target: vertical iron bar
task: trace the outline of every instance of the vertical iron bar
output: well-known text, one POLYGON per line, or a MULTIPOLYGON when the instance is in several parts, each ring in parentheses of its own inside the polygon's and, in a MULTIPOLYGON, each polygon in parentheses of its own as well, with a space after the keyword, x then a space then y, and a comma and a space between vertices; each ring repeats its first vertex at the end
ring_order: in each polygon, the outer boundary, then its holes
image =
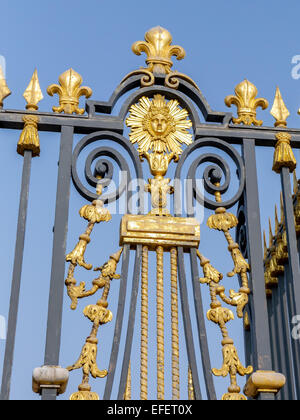
MULTIPOLYGON (((287 279, 288 287, 290 286, 291 293, 291 297, 293 304, 290 308, 290 322, 295 315, 300 315, 300 269, 295 224, 293 201, 289 168, 283 167, 281 170, 281 180, 283 197, 285 220, 288 248, 290 275, 287 279)), ((293 340, 294 354, 294 368, 296 385, 297 389, 300 389, 300 340, 293 340)))
POLYGON ((193 380, 195 396, 195 400, 202 400, 197 364, 194 343, 192 327, 189 308, 188 294, 187 289, 185 269, 184 254, 182 247, 178 247, 178 265, 179 283, 182 311, 186 342, 189 364, 191 371, 193 380))
POLYGON ((112 348, 110 360, 109 365, 108 373, 103 399, 106 400, 110 400, 111 395, 112 391, 115 373, 119 350, 123 321, 127 287, 128 275, 129 260, 130 254, 130 245, 126 244, 123 248, 122 266, 120 284, 118 307, 116 319, 114 335, 112 348))
POLYGON ((208 400, 217 400, 212 374, 211 365, 206 328, 203 307, 202 297, 199 279, 199 273, 198 269, 196 249, 190 249, 190 261, 191 265, 192 279, 194 299, 195 308, 197 320, 198 334, 200 345, 201 354, 204 377, 205 381, 208 400))
POLYGON ((287 302, 287 306, 288 308, 287 313, 285 316, 285 322, 287 325, 287 332, 290 336, 292 350, 293 370, 293 378, 295 383, 297 394, 300 392, 299 373, 296 369, 296 366, 299 366, 299 349, 297 341, 299 341, 292 338, 291 333, 293 326, 291 322, 292 318, 295 313, 294 302, 293 297, 292 284, 290 280, 291 276, 291 268, 289 264, 286 267, 285 286, 287 302))
MULTIPOLYGON (((61 339, 61 334, 64 288, 65 264, 66 243, 68 226, 70 192, 71 170, 74 128, 69 126, 62 126, 61 133, 59 163, 57 186, 56 204, 54 230, 51 274, 49 298, 45 356, 44 365, 59 365, 59 358, 61 339)), ((43 391, 42 399, 55 399, 55 392, 47 392, 43 391)))
MULTIPOLYGON (((251 268, 250 283, 252 294, 251 305, 252 303, 252 323, 251 328, 253 348, 253 353, 254 371, 259 370, 272 370, 271 352, 271 348, 267 306, 265 288, 264 272, 260 217, 258 187, 255 150, 255 139, 243 139, 243 155, 245 167, 245 176, 246 180, 245 193, 245 200, 247 233, 248 255, 251 268)), ((259 399, 269 399, 269 395, 261 393, 259 399)))
MULTIPOLYGON (((272 289, 272 299, 274 316, 275 330, 275 339, 276 357, 277 361, 276 366, 276 371, 285 374, 284 369, 283 351, 281 337, 281 323, 279 315, 279 305, 278 290, 278 286, 277 286, 272 289)), ((283 390, 281 389, 276 396, 277 401, 278 400, 282 400, 283 398, 283 393, 282 395, 283 390)), ((279 277, 279 281, 280 283, 280 279, 279 277)))
POLYGON ((288 313, 287 294, 285 286, 286 279, 288 267, 286 264, 284 275, 282 279, 279 283, 279 293, 281 304, 281 313, 283 332, 283 336, 285 352, 286 364, 286 379, 287 399, 290 400, 295 400, 297 399, 295 391, 295 387, 293 377, 293 366, 292 355, 291 336, 289 328, 288 317, 289 319, 288 313))
POLYGON ((141 268, 142 245, 137 245, 136 252, 135 262, 132 285, 130 304, 129 318, 128 323, 126 340, 123 361, 120 382, 118 395, 117 399, 122 400, 125 393, 129 367, 132 348, 133 336, 136 316, 137 296, 138 298, 139 283, 141 268))
POLYGON ((29 188, 31 171, 32 151, 26 150, 24 153, 23 167, 21 188, 20 197, 18 221, 17 230, 15 250, 13 271, 11 291, 8 322, 7 327, 7 335, 4 360, 1 393, 1 400, 9 400, 12 371, 17 322, 22 270, 24 249, 26 226, 28 204, 29 188))
POLYGON ((270 332, 271 350, 272 370, 277 371, 277 357, 276 350, 277 352, 275 337, 276 327, 274 319, 275 318, 274 314, 273 305, 273 293, 272 291, 272 295, 268 297, 267 302, 268 312, 269 322, 270 332))

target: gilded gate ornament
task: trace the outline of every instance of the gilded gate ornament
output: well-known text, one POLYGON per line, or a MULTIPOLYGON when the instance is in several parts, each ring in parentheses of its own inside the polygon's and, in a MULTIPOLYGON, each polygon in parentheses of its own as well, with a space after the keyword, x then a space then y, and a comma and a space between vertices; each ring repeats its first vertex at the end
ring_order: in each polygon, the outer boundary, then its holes
POLYGON ((179 156, 182 152, 182 144, 188 145, 192 143, 192 135, 188 130, 192 128, 192 123, 188 117, 188 110, 180 108, 178 100, 167 101, 163 95, 156 94, 151 101, 148 97, 142 97, 137 104, 130 106, 130 114, 126 121, 127 126, 131 128, 129 135, 130 140, 133 144, 138 143, 138 150, 141 159, 146 158, 149 164, 151 173, 155 179, 149 179, 149 183, 146 187, 146 191, 151 193, 152 206, 153 210, 150 212, 155 215, 168 215, 168 211, 165 208, 167 204, 167 194, 173 194, 173 188, 169 185, 170 179, 165 177, 171 160, 178 161, 179 156))
POLYGON ((133 44, 132 48, 133 52, 137 55, 141 55, 142 52, 146 53, 147 55, 146 63, 148 64, 148 68, 149 72, 166 74, 170 72, 173 64, 171 60, 171 56, 176 56, 179 61, 185 57, 185 52, 183 48, 179 46, 175 45, 171 45, 172 37, 170 33, 165 29, 159 26, 149 30, 145 35, 145 41, 138 41, 133 44))
MULTIPOLYGON (((70 400, 80 400, 100 399, 96 393, 91 393, 91 389, 89 383, 89 378, 90 374, 94 378, 103 378, 107 376, 107 370, 99 370, 96 359, 97 359, 98 345, 97 333, 100 326, 111 321, 113 316, 111 311, 107 309, 108 305, 107 299, 109 294, 111 281, 114 279, 119 279, 120 275, 116 274, 116 269, 122 253, 122 248, 116 253, 110 256, 110 260, 98 269, 101 273, 98 278, 93 281, 93 293, 87 294, 88 296, 95 293, 98 289, 102 288, 103 290, 100 300, 94 305, 89 305, 84 309, 83 313, 93 324, 90 336, 86 340, 85 344, 82 349, 80 356, 76 363, 66 369, 70 371, 82 368, 83 374, 82 382, 78 388, 78 392, 71 395, 70 400)), ((80 296, 81 298, 86 296, 80 296)))
POLYGON ((91 97, 92 93, 92 89, 90 87, 82 86, 82 77, 75 71, 71 68, 59 76, 59 85, 55 84, 50 85, 47 90, 47 92, 51 97, 55 94, 59 95, 59 107, 53 107, 53 111, 57 113, 73 114, 74 113, 81 115, 84 114, 85 110, 78 107, 80 97, 84 96, 87 98, 91 97))
MULTIPOLYGON (((20 155, 24 156, 25 149, 26 150, 32 151, 32 157, 39 156, 40 152, 40 144, 38 130, 39 117, 36 115, 26 115, 22 118, 24 122, 24 128, 20 136, 19 141, 17 147, 17 151, 20 155)), ((27 103, 26 108, 28 111, 32 111, 34 112, 38 110, 38 103, 43 99, 43 95, 40 86, 38 76, 36 68, 28 86, 23 95, 27 103)))
MULTIPOLYGON (((282 167, 288 167, 291 173, 295 170, 297 163, 293 152, 290 144, 291 138, 291 134, 286 132, 280 132, 275 135, 277 142, 275 146, 275 149, 272 168, 276 173, 280 173, 282 167)), ((273 106, 270 113, 276 119, 275 127, 286 127, 287 125, 286 120, 290 114, 286 107, 281 95, 279 88, 277 87, 274 101, 273 106)))
MULTIPOLYGON (((207 224, 209 228, 223 231, 225 237, 228 243, 228 249, 231 254, 234 265, 233 270, 227 274, 228 277, 232 277, 237 274, 241 276, 242 286, 237 293, 232 288, 229 292, 229 297, 224 293, 225 289, 222 285, 216 291, 224 302, 233 306, 236 306, 237 310, 237 314, 239 318, 243 318, 243 312, 245 307, 248 302, 248 295, 251 293, 248 285, 248 278, 247 273, 251 268, 244 258, 239 248, 239 245, 233 241, 232 237, 228 231, 238 225, 238 219, 231 213, 227 213, 225 208, 221 207, 218 207, 213 215, 208 218, 207 224)), ((216 192, 216 201, 221 203, 221 198, 216 192)))
POLYGON ((154 75, 165 75, 165 86, 170 88, 177 89, 179 85, 179 79, 186 80, 197 89, 199 89, 195 82, 188 76, 179 72, 170 70, 173 65, 171 58, 175 55, 179 61, 185 57, 185 50, 181 47, 176 45, 172 45, 172 37, 169 31, 159 26, 157 26, 146 32, 144 41, 137 41, 132 46, 133 53, 140 56, 143 51, 147 56, 146 63, 149 67, 140 69, 129 73, 122 81, 121 84, 130 77, 139 74, 144 75, 141 79, 141 86, 144 87, 151 86, 155 83, 155 79, 154 75))
POLYGON ((238 118, 232 118, 233 124, 240 124, 260 126, 262 125, 263 121, 256 119, 256 108, 260 106, 263 110, 267 108, 269 104, 267 100, 263 98, 256 98, 257 94, 257 89, 254 84, 246 79, 235 87, 235 95, 230 95, 225 98, 225 103, 229 108, 233 104, 237 106, 238 118))
POLYGON ((241 376, 251 374, 253 370, 252 366, 244 367, 241 363, 236 348, 232 339, 228 335, 228 331, 226 325, 229 321, 234 319, 234 314, 230 309, 222 307, 221 302, 216 298, 220 293, 220 288, 219 284, 224 275, 211 265, 209 260, 202 255, 198 250, 197 253, 203 271, 204 277, 199 279, 200 283, 205 283, 209 285, 211 301, 210 308, 207 313, 207 319, 218 325, 221 331, 223 338, 222 343, 223 365, 221 369, 212 368, 212 371, 215 376, 230 376, 230 385, 228 388, 228 392, 223 395, 222 400, 246 400, 246 397, 240 393, 240 388, 237 384, 236 377, 238 373, 241 376))

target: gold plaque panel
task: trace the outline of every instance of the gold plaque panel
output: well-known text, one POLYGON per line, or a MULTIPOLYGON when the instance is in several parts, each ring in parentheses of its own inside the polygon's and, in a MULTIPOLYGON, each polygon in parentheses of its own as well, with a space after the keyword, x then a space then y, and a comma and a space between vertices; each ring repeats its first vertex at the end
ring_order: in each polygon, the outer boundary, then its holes
POLYGON ((200 241, 200 223, 194 218, 186 218, 165 216, 139 215, 125 215, 121 221, 120 234, 120 245, 128 244, 132 245, 143 244, 147 245, 151 249, 156 249, 157 246, 162 246, 165 248, 170 248, 176 246, 186 248, 198 248, 200 241))

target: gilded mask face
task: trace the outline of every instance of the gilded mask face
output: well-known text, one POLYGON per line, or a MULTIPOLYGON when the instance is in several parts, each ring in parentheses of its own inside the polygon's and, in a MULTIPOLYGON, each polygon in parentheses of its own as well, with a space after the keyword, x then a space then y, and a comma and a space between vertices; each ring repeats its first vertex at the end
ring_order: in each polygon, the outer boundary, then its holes
POLYGON ((166 132, 168 123, 167 119, 164 115, 160 114, 156 114, 151 120, 151 126, 153 131, 157 136, 161 136, 166 132))

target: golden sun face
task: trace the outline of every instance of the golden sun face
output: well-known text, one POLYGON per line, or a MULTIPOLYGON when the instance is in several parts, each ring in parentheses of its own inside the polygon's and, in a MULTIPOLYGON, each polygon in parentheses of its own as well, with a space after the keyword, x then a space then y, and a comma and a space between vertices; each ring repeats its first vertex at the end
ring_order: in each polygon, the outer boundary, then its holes
POLYGON ((133 144, 138 143, 138 150, 140 154, 150 151, 155 153, 172 152, 178 155, 182 153, 181 143, 188 145, 192 143, 192 136, 188 130, 192 127, 192 123, 188 118, 188 113, 186 109, 180 108, 178 100, 171 100, 167 102, 164 96, 156 94, 152 101, 146 97, 142 97, 137 104, 132 105, 130 109, 130 114, 126 121, 126 125, 132 129, 129 135, 130 140, 133 144))

